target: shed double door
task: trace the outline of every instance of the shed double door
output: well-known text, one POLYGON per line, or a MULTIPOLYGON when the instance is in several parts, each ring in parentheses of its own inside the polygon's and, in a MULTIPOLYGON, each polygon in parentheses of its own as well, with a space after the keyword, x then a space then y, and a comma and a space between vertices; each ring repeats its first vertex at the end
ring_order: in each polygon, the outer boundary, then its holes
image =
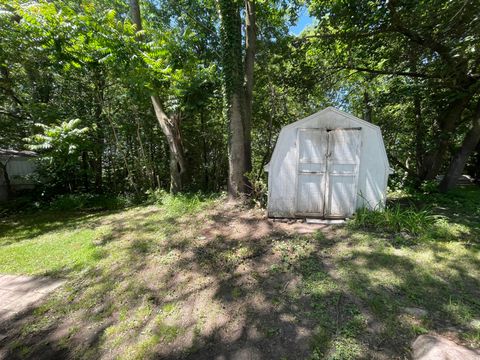
POLYGON ((332 130, 307 128, 309 129, 298 129, 297 138, 298 161, 297 172, 296 215, 301 216, 323 217, 328 218, 341 218, 351 216, 355 210, 357 198, 357 188, 361 145, 360 128, 336 129, 332 130))

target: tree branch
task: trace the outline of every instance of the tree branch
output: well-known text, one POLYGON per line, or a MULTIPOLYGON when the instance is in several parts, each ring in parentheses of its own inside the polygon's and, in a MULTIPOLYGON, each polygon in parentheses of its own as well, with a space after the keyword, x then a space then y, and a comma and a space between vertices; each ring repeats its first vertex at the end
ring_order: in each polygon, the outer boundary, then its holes
POLYGON ((399 71, 393 70, 385 70, 373 69, 361 67, 346 66, 342 66, 335 69, 355 70, 359 72, 364 72, 373 74, 378 75, 390 75, 403 76, 417 78, 439 79, 440 77, 433 76, 428 74, 416 72, 399 71))
POLYGON ((382 28, 377 30, 361 33, 363 32, 346 32, 330 33, 326 33, 305 35, 301 37, 301 39, 320 38, 338 38, 342 37, 346 38, 355 39, 365 38, 375 36, 381 34, 385 34, 393 32, 390 28, 382 28))
POLYGON ((398 159, 395 157, 390 155, 389 158, 390 161, 396 166, 400 168, 406 172, 409 176, 414 176, 413 169, 411 169, 409 168, 398 159))
POLYGON ((216 40, 219 40, 218 33, 213 29, 208 26, 194 16, 191 12, 184 8, 180 9, 181 8, 177 7, 176 0, 169 2, 170 6, 174 9, 177 14, 177 16, 182 16, 180 15, 184 14, 201 27, 205 30, 212 35, 213 35, 216 40))
POLYGON ((431 36, 426 34, 422 35, 415 32, 404 25, 398 15, 396 8, 396 0, 388 1, 388 7, 391 13, 391 19, 392 23, 390 27, 392 31, 394 31, 406 37, 415 43, 426 48, 428 48, 437 53, 449 66, 453 68, 457 68, 459 64, 455 61, 450 52, 449 48, 443 44, 437 41, 431 36))
POLYGON ((22 119, 22 117, 18 115, 12 113, 4 109, 0 109, 0 114, 1 114, 12 117, 13 118, 20 120, 22 119))

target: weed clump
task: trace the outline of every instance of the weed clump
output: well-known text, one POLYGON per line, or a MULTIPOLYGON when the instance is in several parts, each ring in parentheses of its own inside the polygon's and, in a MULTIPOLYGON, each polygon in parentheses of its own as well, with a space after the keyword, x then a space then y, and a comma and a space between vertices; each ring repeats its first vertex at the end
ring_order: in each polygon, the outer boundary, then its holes
POLYGON ((388 233, 406 233, 410 235, 421 235, 430 230, 435 222, 435 218, 428 209, 419 210, 412 206, 403 208, 399 205, 391 207, 387 207, 382 211, 376 210, 372 210, 365 208, 358 210, 353 220, 349 222, 349 226, 355 229, 365 229, 376 230, 388 233))
POLYGON ((170 216, 180 216, 199 211, 211 201, 219 197, 218 194, 207 195, 200 192, 196 193, 186 193, 172 194, 162 189, 151 191, 147 191, 147 203, 155 204, 163 206, 165 212, 170 216))

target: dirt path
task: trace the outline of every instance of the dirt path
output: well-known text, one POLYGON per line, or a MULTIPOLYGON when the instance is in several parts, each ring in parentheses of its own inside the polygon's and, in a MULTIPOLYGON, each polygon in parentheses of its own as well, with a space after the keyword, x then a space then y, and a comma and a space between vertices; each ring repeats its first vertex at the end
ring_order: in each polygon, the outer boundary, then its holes
MULTIPOLYGON (((53 279, 42 277, 36 277, 9 275, 0 275, 0 325, 5 322, 11 319, 16 315, 28 309, 33 305, 37 305, 41 301, 51 292, 53 291, 63 284, 62 280, 53 279)), ((0 332, 0 338, 2 336, 0 332)))

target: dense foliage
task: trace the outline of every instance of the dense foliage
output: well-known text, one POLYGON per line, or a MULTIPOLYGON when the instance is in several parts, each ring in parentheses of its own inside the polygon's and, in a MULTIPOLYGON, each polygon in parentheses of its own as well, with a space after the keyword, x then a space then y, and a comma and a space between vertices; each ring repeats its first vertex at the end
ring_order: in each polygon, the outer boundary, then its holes
POLYGON ((148 189, 197 190, 216 191, 227 188, 260 196, 265 189, 263 168, 270 156, 281 126, 333 104, 382 127, 390 160, 397 172, 391 185, 411 184, 417 186, 445 172, 447 180, 441 184, 444 191, 452 186, 448 179, 455 178, 464 170, 478 179, 480 166, 479 144, 480 132, 480 22, 477 2, 421 1, 276 1, 199 0, 163 1, 46 1, 0 0, 0 148, 35 149, 40 155, 43 181, 51 187, 51 193, 87 192, 144 194, 148 189), (288 31, 307 7, 315 22, 298 36, 288 31))

